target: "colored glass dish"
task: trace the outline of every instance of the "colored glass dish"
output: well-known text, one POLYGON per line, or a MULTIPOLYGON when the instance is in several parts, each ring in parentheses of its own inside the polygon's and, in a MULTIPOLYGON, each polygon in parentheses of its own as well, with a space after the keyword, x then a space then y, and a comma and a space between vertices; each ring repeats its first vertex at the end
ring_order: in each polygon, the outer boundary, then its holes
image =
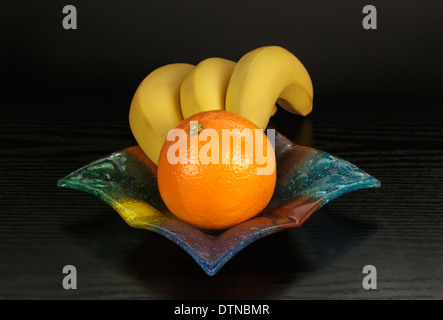
POLYGON ((277 181, 274 194, 269 204, 258 216, 226 230, 216 232, 198 229, 178 219, 167 209, 160 196, 157 185, 156 172, 156 165, 152 163, 138 146, 127 148, 91 163, 57 181, 57 186, 80 190, 93 194, 111 206, 129 226, 156 232, 173 241, 190 254, 205 272, 211 276, 217 273, 231 258, 248 245, 265 236, 281 231, 300 227, 315 212, 330 201, 348 192, 364 188, 381 187, 379 181, 351 163, 322 151, 293 144, 289 139, 276 132, 275 137, 275 149, 277 161, 277 181))

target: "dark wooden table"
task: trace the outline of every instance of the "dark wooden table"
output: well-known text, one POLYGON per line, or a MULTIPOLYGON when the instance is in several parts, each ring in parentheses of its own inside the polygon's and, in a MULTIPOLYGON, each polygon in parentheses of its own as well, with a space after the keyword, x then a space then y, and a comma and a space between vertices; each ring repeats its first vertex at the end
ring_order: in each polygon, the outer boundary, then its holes
POLYGON ((380 180, 383 188, 354 191, 335 200, 318 211, 301 229, 282 232, 259 240, 239 253, 213 277, 207 276, 187 253, 170 241, 155 233, 131 228, 108 206, 90 194, 55 186, 58 179, 86 164, 112 152, 135 144, 127 120, 130 98, 94 97, 75 98, 1 97, 0 138, 0 299, 371 299, 443 299, 443 99, 438 97, 408 97, 321 95, 316 98, 314 111, 306 120, 279 110, 272 123, 280 131, 299 144, 309 145, 350 161, 380 180), (77 270, 77 290, 65 290, 62 285, 64 265, 74 265, 77 270), (377 290, 363 289, 363 267, 371 264, 377 269, 377 290))

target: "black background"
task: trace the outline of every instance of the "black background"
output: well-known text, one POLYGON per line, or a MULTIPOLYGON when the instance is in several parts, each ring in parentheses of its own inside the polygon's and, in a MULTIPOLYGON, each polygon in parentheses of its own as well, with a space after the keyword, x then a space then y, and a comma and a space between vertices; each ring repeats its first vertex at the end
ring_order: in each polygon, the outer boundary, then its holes
POLYGON ((3 1, 0 5, 0 108, 0 299, 9 299, 381 299, 443 299, 443 150, 442 55, 443 1, 296 1, 233 0, 217 1, 86 1, 3 1), (141 80, 155 68, 174 62, 197 63, 205 58, 216 56, 236 61, 248 51, 263 45, 280 45, 294 53, 308 69, 314 83, 314 110, 308 117, 302 118, 279 109, 271 124, 296 143, 323 150, 355 164, 382 182, 382 188, 356 191, 334 200, 317 213, 300 229, 279 233, 256 242, 237 255, 213 277, 208 277, 188 255, 174 243, 153 232, 129 228, 113 210, 92 195, 56 186, 57 180, 77 169, 116 150, 136 145, 127 118, 132 96, 141 80), (369 264, 377 266, 378 290, 362 289, 362 267, 369 264), (78 290, 64 290, 62 268, 70 263, 78 269, 78 290), (64 30, 62 8, 68 4, 75 5, 78 12, 78 30, 64 30), (362 9, 367 3, 377 7, 378 30, 364 30, 362 9))
POLYGON ((36 93, 48 96, 57 95, 102 94, 130 97, 141 80, 156 67, 175 62, 197 63, 205 58, 215 56, 236 60, 250 50, 263 45, 280 45, 294 53, 305 65, 312 77, 316 93, 390 93, 417 94, 438 92, 442 86, 442 68, 440 60, 443 55, 442 36, 443 2, 430 0, 380 1, 361 1, 357 0, 337 1, 320 0, 314 1, 227 0, 197 1, 170 0, 160 1, 48 1, 44 2, 18 1, 2 2, 0 9, 0 30, 2 37, 2 92, 36 93), (65 30, 62 26, 62 9, 67 3, 76 6, 78 15, 78 30, 65 30), (362 27, 363 7, 372 3, 377 9, 378 30, 366 30, 362 27))

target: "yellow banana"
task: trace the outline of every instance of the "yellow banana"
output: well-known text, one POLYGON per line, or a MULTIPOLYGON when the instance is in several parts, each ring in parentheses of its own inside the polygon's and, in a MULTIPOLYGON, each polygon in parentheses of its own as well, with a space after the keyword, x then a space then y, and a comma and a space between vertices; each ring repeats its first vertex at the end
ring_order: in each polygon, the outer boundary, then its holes
POLYGON ((153 71, 141 82, 134 95, 131 105, 129 115, 129 119, 131 130, 137 142, 146 155, 156 164, 158 164, 158 159, 161 149, 169 131, 177 126, 183 119, 180 107, 180 88, 184 78, 196 67, 192 65, 184 63, 175 63, 163 66, 153 71))
POLYGON ((284 48, 276 46, 264 46, 256 49, 244 55, 237 63, 231 76, 227 91, 226 102, 226 110, 237 113, 249 119, 261 128, 265 129, 272 114, 275 102, 288 111, 305 116, 312 111, 313 89, 312 83, 308 72, 302 64, 294 55, 284 48))
POLYGON ((276 105, 274 105, 272 110, 271 113, 271 117, 275 115, 277 111, 278 110, 276 105))
POLYGON ((202 111, 217 110, 224 110, 226 94, 228 83, 236 63, 230 60, 214 57, 208 58, 200 62, 196 66, 183 81, 180 92, 180 99, 182 115, 186 118, 202 111))

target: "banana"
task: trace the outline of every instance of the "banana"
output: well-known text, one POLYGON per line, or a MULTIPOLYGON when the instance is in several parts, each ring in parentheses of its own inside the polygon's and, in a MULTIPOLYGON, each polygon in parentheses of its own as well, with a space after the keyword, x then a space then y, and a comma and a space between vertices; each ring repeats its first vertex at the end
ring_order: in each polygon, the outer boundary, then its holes
POLYGON ((208 58, 200 62, 196 66, 183 81, 180 92, 180 99, 182 115, 186 118, 202 111, 217 110, 224 110, 226 94, 229 80, 236 64, 234 61, 221 58, 214 57, 208 58))
POLYGON ((237 63, 231 76, 226 95, 226 110, 237 113, 249 119, 261 128, 265 129, 273 112, 275 102, 287 111, 305 116, 312 111, 313 91, 312 81, 307 71, 300 61, 289 51, 279 46, 264 46, 251 51, 243 56, 237 63))
POLYGON ((183 119, 180 106, 180 88, 184 79, 196 66, 185 63, 173 63, 161 67, 151 72, 139 85, 135 93, 130 106, 129 119, 131 130, 137 142, 146 155, 156 164, 158 164, 158 159, 161 149, 169 131, 177 126, 183 119))
POLYGON ((275 115, 278 110, 276 105, 274 105, 272 110, 271 113, 271 117, 275 115))

